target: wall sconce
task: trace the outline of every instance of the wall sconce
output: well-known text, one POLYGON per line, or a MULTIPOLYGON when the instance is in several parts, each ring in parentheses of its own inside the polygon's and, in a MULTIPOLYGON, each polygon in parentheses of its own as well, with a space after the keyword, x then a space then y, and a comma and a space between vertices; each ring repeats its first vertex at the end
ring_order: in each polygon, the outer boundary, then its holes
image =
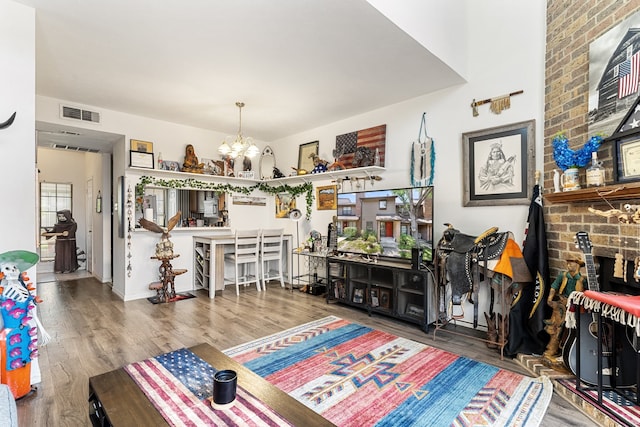
POLYGON ((99 189, 98 194, 96 200, 96 213, 101 213, 102 211, 102 199, 101 192, 99 189))

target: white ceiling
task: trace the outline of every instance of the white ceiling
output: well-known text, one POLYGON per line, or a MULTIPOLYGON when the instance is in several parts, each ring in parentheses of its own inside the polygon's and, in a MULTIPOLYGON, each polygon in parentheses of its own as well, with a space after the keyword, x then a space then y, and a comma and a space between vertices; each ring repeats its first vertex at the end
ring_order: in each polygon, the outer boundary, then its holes
MULTIPOLYGON (((76 105, 103 108, 233 134, 238 130, 237 100, 247 103, 242 114, 243 134, 267 142, 464 82, 459 75, 363 0, 14 0, 36 8, 36 90, 38 95, 62 99, 76 105)), ((39 144, 47 144, 49 138, 75 138, 58 130, 74 130, 48 124, 37 123, 39 144)), ((82 144, 86 138, 98 145, 99 134, 76 137, 70 144, 82 144)))

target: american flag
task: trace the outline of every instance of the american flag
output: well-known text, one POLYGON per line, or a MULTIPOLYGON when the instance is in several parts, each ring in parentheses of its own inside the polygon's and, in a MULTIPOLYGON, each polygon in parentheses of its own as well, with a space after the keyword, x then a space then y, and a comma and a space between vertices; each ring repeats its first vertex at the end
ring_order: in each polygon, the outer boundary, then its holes
POLYGON ((377 148, 380 159, 380 166, 384 166, 386 133, 386 125, 380 125, 375 127, 336 136, 336 155, 341 156, 335 160, 342 162, 346 168, 351 168, 353 160, 354 154, 359 147, 368 147, 374 154, 377 148))
POLYGON ((638 81, 640 74, 640 50, 619 65, 618 94, 618 98, 623 98, 638 91, 638 81))
POLYGON ((209 364, 187 349, 181 349, 125 366, 125 370, 133 379, 170 426, 209 426, 214 425, 237 426, 252 426, 256 425, 274 427, 291 425, 281 416, 246 390, 238 385, 236 400, 232 403, 219 408, 213 408, 210 401, 213 391, 213 375, 216 370, 209 364))
POLYGON ((636 129, 640 127, 640 100, 636 102, 633 113, 631 113, 625 122, 622 126, 620 126, 619 132, 624 132, 632 129, 636 129))

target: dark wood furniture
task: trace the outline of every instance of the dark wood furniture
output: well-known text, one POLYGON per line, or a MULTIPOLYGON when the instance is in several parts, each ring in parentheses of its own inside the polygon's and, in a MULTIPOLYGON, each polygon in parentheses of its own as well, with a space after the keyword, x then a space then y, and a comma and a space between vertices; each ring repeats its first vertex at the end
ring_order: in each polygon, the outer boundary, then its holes
POLYGON ((355 258, 331 256, 327 258, 328 283, 327 294, 327 302, 334 301, 365 309, 371 314, 378 313, 393 317, 417 324, 427 333, 431 315, 429 311, 429 293, 433 286, 433 276, 430 270, 418 270, 412 269, 410 264, 386 261, 368 262, 359 257, 355 258))
MULTIPOLYGON (((90 417, 94 425, 101 426, 129 426, 134 425, 138 427, 168 425, 125 370, 121 368, 116 370, 89 378, 89 389, 90 417)), ((315 426, 333 426, 333 424, 285 393, 242 365, 208 344, 199 344, 189 349, 194 353, 217 369, 232 369, 238 373, 238 385, 251 393, 294 425, 315 426)))

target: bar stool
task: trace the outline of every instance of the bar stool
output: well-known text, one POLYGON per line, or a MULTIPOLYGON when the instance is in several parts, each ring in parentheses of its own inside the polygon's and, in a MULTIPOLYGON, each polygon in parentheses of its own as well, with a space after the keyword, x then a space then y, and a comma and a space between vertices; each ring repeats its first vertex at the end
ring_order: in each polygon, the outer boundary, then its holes
POLYGON ((262 230, 261 236, 260 253, 263 290, 266 290, 266 284, 268 280, 272 280, 279 279, 282 288, 286 287, 283 280, 282 263, 283 229, 279 229, 268 229, 262 230), (275 262, 277 269, 271 270, 269 265, 275 262))
POLYGON ((225 261, 233 262, 235 271, 235 279, 225 279, 225 285, 231 283, 235 282, 236 290, 236 294, 239 295, 239 286, 242 285, 246 286, 251 283, 255 282, 257 291, 261 291, 259 272, 259 246, 260 234, 259 230, 237 230, 235 234, 235 253, 225 254, 225 261), (250 265, 254 264, 254 274, 250 274, 250 265))

